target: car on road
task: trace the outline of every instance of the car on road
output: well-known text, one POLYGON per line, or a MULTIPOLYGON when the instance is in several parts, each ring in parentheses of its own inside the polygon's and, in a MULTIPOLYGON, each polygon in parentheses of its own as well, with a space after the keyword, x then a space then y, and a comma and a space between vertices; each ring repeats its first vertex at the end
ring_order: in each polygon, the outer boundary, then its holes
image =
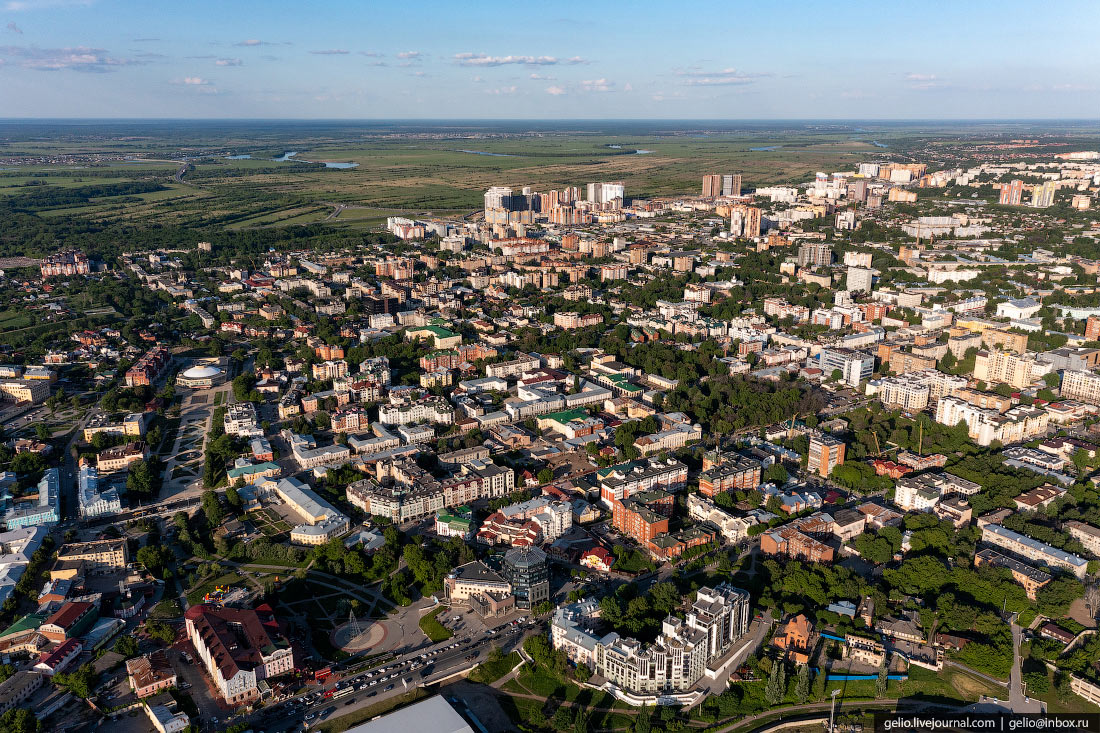
POLYGON ((394 684, 391 684, 387 686, 384 691, 388 691, 386 692, 393 690, 395 686, 394 684))

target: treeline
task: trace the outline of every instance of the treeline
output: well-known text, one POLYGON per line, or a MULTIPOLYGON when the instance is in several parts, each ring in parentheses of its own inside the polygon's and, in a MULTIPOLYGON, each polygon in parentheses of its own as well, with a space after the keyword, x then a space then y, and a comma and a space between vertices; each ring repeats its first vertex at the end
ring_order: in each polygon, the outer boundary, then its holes
POLYGON ((120 183, 98 184, 88 186, 74 187, 35 186, 8 198, 6 202, 11 209, 18 211, 31 211, 50 208, 78 206, 88 204, 94 198, 122 196, 131 196, 165 190, 164 186, 158 183, 142 181, 133 181, 120 183))

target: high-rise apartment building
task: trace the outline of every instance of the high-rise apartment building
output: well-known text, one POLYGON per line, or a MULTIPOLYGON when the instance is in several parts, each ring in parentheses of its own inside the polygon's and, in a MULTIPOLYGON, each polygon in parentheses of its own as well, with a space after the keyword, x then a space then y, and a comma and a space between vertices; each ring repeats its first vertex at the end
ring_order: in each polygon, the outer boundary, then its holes
POLYGON ((1092 315, 1087 319, 1084 337, 1088 341, 1100 341, 1100 316, 1092 315))
POLYGON ((833 254, 831 244, 823 242, 808 242, 800 245, 798 253, 798 264, 801 267, 820 266, 828 266, 832 264, 833 254))
POLYGON ((722 176, 722 182, 721 195, 726 196, 737 197, 741 196, 742 178, 741 174, 727 174, 722 176))
POLYGON ((731 214, 731 235, 749 238, 759 237, 761 233, 762 211, 756 207, 738 205, 733 207, 731 214))
POLYGON ((624 184, 621 180, 617 182, 607 182, 591 183, 587 184, 587 200, 592 203, 597 204, 609 204, 617 200, 621 203, 624 198, 624 184))
POLYGON ((722 176, 718 174, 705 174, 702 179, 702 196, 705 198, 714 198, 721 195, 722 181, 722 176))
POLYGON ((844 442, 828 434, 818 434, 811 437, 809 445, 809 456, 808 469, 824 477, 828 477, 834 468, 844 463, 846 446, 844 442))
POLYGON ((1046 208, 1052 206, 1054 202, 1054 195, 1058 188, 1058 184, 1052 181, 1047 181, 1033 190, 1031 202, 1031 206, 1037 208, 1046 208))
POLYGON ((873 271, 862 267, 849 267, 847 271, 846 285, 847 291, 858 291, 870 293, 872 289, 873 277, 873 271))
POLYGON ((1020 205, 1022 201, 1023 183, 1021 179, 1016 179, 1006 184, 1002 184, 1000 191, 999 204, 1004 205, 1012 205, 1016 206, 1020 205))

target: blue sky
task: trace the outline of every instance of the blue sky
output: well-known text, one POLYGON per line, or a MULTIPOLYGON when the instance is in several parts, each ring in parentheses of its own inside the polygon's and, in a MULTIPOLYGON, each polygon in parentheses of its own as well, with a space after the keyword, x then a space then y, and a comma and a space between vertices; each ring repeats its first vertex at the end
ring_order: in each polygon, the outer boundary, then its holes
POLYGON ((0 117, 379 118, 512 118, 535 119, 620 118, 813 119, 1100 118, 1100 55, 1087 36, 1100 27, 1100 3, 1093 0, 909 2, 617 2, 343 2, 113 0, 0 0, 0 117))

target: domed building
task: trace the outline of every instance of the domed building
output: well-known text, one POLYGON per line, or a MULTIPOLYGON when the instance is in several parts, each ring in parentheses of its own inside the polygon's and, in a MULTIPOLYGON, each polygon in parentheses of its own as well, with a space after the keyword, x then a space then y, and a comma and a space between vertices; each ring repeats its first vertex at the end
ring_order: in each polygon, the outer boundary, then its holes
POLYGON ((225 378, 225 371, 215 366, 207 364, 200 364, 191 367, 177 376, 176 385, 193 389, 207 389, 223 383, 225 378))

